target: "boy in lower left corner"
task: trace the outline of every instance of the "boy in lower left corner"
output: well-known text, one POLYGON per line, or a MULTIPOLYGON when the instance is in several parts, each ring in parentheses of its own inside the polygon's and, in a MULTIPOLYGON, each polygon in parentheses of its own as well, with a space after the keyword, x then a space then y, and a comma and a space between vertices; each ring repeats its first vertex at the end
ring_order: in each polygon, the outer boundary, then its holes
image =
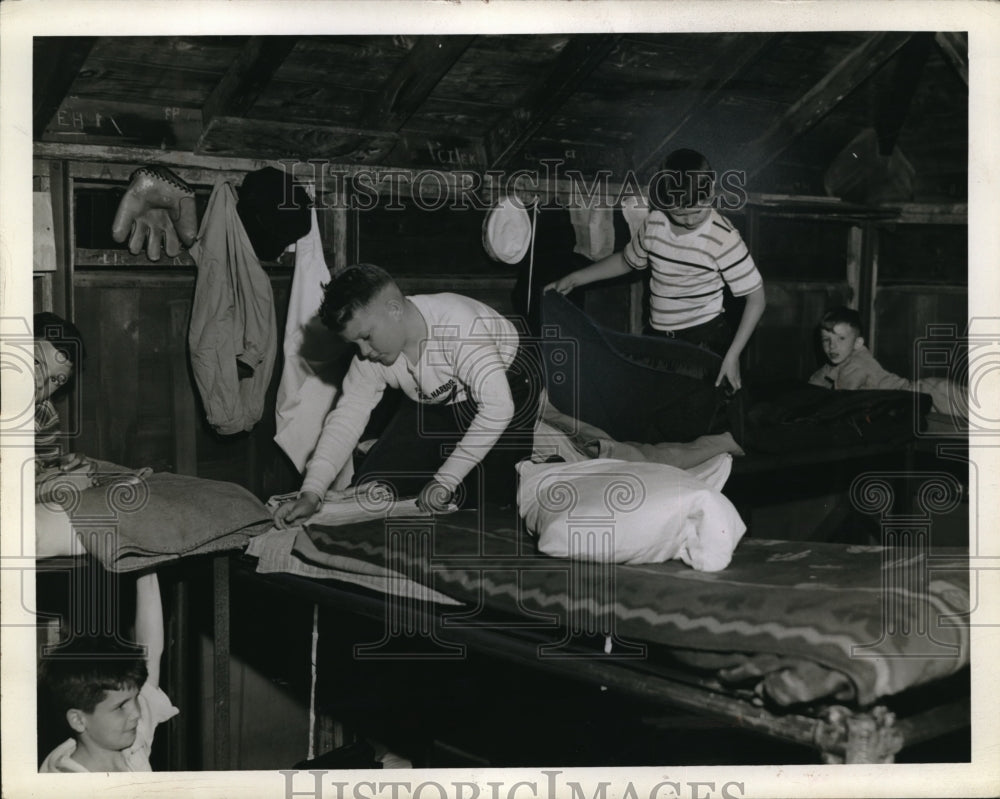
POLYGON ((160 661, 164 642, 162 605, 156 573, 139 576, 136 582, 135 646, 127 646, 118 641, 76 640, 49 656, 43 664, 43 679, 55 709, 63 715, 73 735, 49 753, 38 769, 42 773, 151 771, 150 756, 155 728, 179 712, 159 686, 160 661))

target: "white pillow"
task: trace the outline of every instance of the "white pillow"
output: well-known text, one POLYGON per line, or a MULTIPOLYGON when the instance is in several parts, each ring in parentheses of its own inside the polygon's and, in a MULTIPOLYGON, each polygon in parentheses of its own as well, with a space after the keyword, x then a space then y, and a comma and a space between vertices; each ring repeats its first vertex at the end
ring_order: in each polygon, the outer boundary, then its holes
POLYGON ((538 536, 539 549, 548 555, 582 560, 633 564, 661 562, 678 558, 698 570, 715 571, 726 567, 746 527, 730 501, 707 483, 681 470, 664 464, 596 459, 578 463, 537 464, 525 461, 518 465, 520 480, 518 495, 519 511, 529 531, 538 536))

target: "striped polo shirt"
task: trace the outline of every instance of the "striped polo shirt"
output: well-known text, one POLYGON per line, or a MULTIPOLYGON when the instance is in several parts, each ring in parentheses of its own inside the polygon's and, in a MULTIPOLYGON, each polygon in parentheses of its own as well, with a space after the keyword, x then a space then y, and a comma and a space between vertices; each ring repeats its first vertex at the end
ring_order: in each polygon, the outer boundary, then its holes
POLYGON ((664 212, 651 210, 623 251, 624 260, 633 269, 650 268, 650 324, 655 330, 680 330, 710 321, 723 312, 723 283, 728 284, 734 296, 745 296, 762 286, 762 279, 742 238, 729 222, 712 209, 704 223, 694 230, 674 233, 664 212))

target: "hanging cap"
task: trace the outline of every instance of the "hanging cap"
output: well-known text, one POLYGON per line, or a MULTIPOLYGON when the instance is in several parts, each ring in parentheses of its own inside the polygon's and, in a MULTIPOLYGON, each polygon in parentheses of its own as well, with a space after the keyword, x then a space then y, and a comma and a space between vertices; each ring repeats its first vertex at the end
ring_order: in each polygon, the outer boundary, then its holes
POLYGON ((521 261, 527 254, 531 238, 531 222, 525 207, 508 197, 502 200, 487 213, 483 228, 483 245, 488 255, 494 260, 509 264, 515 264, 521 261))
POLYGON ((294 182, 292 175, 272 167, 265 167, 246 175, 238 191, 237 211, 252 246, 258 258, 262 260, 274 260, 290 245, 307 234, 311 227, 310 201, 305 189, 294 182))

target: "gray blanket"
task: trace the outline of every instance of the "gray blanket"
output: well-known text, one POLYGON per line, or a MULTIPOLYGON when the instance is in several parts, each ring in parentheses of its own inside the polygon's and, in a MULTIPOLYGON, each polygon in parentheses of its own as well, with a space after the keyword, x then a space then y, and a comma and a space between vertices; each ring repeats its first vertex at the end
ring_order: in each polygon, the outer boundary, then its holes
POLYGON ((65 496, 60 503, 68 513, 84 547, 111 571, 124 572, 146 568, 167 560, 220 550, 242 548, 252 537, 273 527, 271 517, 263 503, 239 485, 163 472, 140 477, 123 470, 121 478, 105 480, 103 484, 65 496))

